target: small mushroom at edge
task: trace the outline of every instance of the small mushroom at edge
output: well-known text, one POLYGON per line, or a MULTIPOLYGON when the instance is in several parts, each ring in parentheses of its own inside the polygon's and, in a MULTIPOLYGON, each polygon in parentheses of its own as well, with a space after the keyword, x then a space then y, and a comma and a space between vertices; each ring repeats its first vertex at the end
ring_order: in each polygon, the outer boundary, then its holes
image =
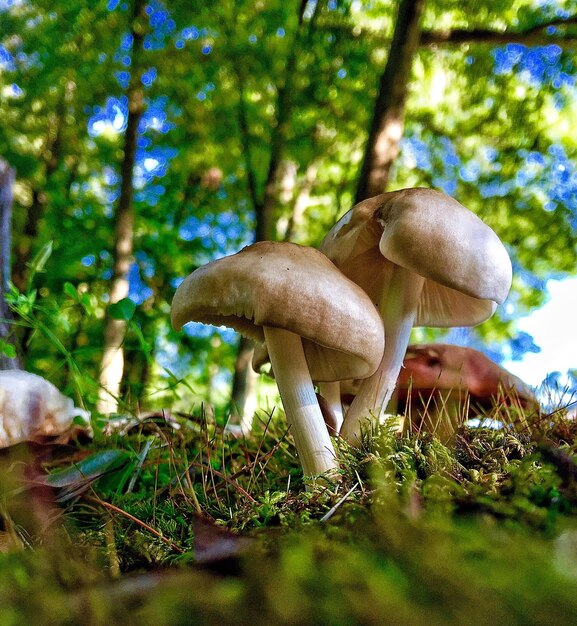
POLYGON ((66 441, 75 434, 84 433, 88 436, 92 435, 89 412, 81 408, 75 407, 72 400, 60 392, 56 386, 37 374, 17 369, 0 371, 0 448, 11 446, 25 441, 42 442, 47 440, 66 441))

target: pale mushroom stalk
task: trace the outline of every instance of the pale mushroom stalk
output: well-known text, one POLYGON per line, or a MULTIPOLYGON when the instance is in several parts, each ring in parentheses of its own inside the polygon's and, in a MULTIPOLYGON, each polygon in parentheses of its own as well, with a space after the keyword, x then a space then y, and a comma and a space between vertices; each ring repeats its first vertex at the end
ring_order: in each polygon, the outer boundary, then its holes
POLYGON ((392 396, 410 338, 412 328, 417 315, 418 307, 425 279, 411 270, 392 264, 391 274, 379 301, 379 309, 384 322, 385 334, 385 347, 382 361, 374 374, 362 381, 358 392, 347 412, 341 430, 341 436, 353 443, 360 441, 362 425, 371 417, 371 412, 378 411, 377 418, 383 415, 392 396))
POLYGON ((331 410, 333 423, 326 425, 334 430, 334 433, 339 433, 343 422, 343 410, 341 400, 341 388, 339 380, 334 382, 325 382, 319 383, 319 393, 326 401, 331 410))
POLYGON ((316 475, 334 470, 338 467, 333 446, 318 403, 304 353, 300 336, 287 330, 264 326, 263 330, 268 351, 287 420, 306 476, 316 475))

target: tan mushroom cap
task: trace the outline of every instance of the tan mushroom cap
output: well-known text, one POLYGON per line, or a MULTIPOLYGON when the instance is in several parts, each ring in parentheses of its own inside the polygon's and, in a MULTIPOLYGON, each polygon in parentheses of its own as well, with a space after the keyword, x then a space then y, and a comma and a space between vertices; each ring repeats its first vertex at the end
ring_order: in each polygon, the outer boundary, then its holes
POLYGON ((183 281, 176 291, 171 308, 171 318, 174 328, 178 330, 188 321, 227 326, 260 342, 264 341, 263 326, 285 329, 301 336, 306 357, 313 379, 320 382, 365 377, 373 373, 381 360, 384 346, 383 324, 378 313, 365 292, 356 284, 344 276, 326 256, 317 250, 295 244, 268 241, 254 244, 245 248, 238 253, 212 262, 196 270, 183 281))
POLYGON ((367 292, 377 306, 381 292, 396 264, 423 276, 425 281, 414 325, 447 327, 475 325, 489 318, 508 295, 512 278, 511 262, 505 248, 494 231, 473 213, 449 196, 431 189, 415 188, 386 193, 359 203, 343 216, 325 237, 320 248, 344 273, 367 292))

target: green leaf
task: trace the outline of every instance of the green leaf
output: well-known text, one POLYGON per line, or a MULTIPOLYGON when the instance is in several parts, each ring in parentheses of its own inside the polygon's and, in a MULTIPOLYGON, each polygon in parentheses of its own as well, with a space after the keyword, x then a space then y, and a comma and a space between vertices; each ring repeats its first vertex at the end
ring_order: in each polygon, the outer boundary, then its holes
POLYGON ((37 273, 44 272, 46 264, 53 251, 53 241, 49 241, 39 251, 28 265, 29 269, 29 275, 27 283, 27 290, 29 290, 32 284, 34 278, 37 273))
POLYGON ((5 355, 6 357, 11 358, 15 358, 16 356, 16 351, 15 347, 11 344, 4 341, 4 340, 0 339, 0 353, 5 355))
POLYGON ((112 318, 118 320, 129 321, 133 316, 136 310, 136 306, 134 302, 129 298, 125 298, 110 305, 109 309, 109 313, 112 318))
POLYGON ((63 290, 66 295, 75 301, 78 301, 78 293, 75 286, 71 283, 67 281, 64 285, 63 290))
POLYGON ((68 488, 77 489, 83 486, 87 486, 105 474, 118 469, 125 465, 131 455, 128 451, 115 449, 113 450, 106 450, 93 454, 79 462, 68 468, 51 473, 45 478, 45 482, 49 485, 56 488, 68 488))
POLYGON ((89 293, 83 293, 80 299, 80 303, 82 307, 83 307, 87 314, 92 315, 94 311, 96 305, 95 301, 94 296, 89 293))

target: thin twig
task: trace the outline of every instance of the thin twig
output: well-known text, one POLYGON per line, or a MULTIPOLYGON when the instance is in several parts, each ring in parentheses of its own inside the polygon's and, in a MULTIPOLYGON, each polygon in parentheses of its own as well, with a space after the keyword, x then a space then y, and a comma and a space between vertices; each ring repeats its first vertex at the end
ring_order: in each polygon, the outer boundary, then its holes
POLYGON ((114 505, 94 496, 86 496, 85 499, 124 516, 142 527, 146 530, 154 535, 174 550, 182 554, 184 550, 175 544, 169 539, 165 537, 158 531, 134 516, 120 508, 114 505))
MULTIPOLYGON (((254 504, 258 504, 258 502, 243 488, 237 483, 221 472, 213 468, 212 467, 208 468, 207 465, 202 463, 191 461, 189 464, 189 469, 192 467, 197 467, 203 469, 208 469, 215 475, 224 480, 231 485, 238 491, 247 498, 250 502, 254 504)), ((213 488, 216 489, 216 485, 213 485, 213 488)))
POLYGON ((251 471, 257 464, 259 464, 273 456, 275 452, 279 449, 282 439, 269 451, 265 453, 251 461, 245 465, 235 472, 230 475, 230 478, 234 480, 240 476, 244 475, 251 471))
POLYGON ((337 510, 346 500, 359 485, 358 481, 349 490, 326 514, 320 519, 321 522, 325 522, 329 520, 334 514, 337 510))

